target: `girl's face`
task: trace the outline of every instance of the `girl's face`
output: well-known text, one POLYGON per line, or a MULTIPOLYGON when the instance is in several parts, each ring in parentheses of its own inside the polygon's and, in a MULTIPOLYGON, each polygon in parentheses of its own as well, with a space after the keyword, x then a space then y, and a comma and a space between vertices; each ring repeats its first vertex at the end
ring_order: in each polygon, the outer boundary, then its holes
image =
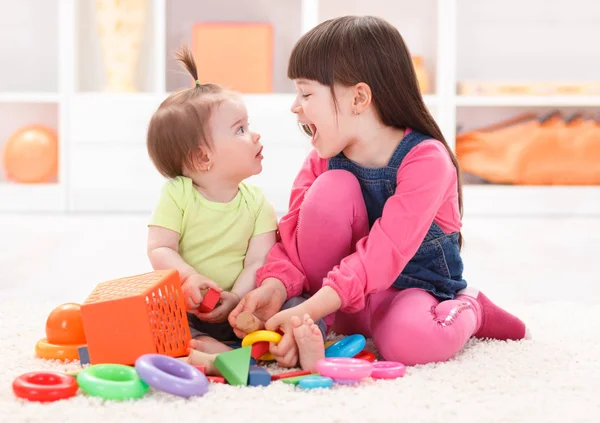
POLYGON ((352 141, 353 127, 355 122, 351 119, 352 115, 352 108, 353 94, 351 89, 339 86, 334 86, 335 95, 337 100, 337 111, 330 87, 313 80, 297 79, 295 83, 297 91, 297 96, 291 108, 292 112, 298 115, 298 122, 311 128, 312 134, 311 143, 321 158, 331 158, 343 151, 352 141))
POLYGON ((210 123, 210 129, 213 145, 210 152, 210 157, 212 165, 211 170, 220 175, 218 176, 230 181, 241 181, 253 175, 259 174, 262 170, 262 147, 259 134, 249 130, 249 125, 247 111, 241 97, 236 95, 220 103, 212 112, 210 123))

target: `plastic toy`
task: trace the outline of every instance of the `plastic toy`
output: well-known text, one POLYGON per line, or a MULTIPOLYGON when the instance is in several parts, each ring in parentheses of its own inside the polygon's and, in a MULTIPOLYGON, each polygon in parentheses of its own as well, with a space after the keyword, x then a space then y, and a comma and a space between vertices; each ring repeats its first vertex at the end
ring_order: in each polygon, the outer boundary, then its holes
POLYGON ((208 390, 208 381, 205 375, 193 366, 182 361, 168 356, 157 354, 146 354, 137 359, 135 364, 135 368, 140 378, 149 385, 159 390, 175 395, 187 398, 195 396, 203 396, 208 390))
POLYGON ((5 172, 8 180, 23 183, 40 183, 49 182, 56 177, 58 169, 58 139, 56 131, 52 128, 41 125, 30 125, 21 128, 12 134, 5 144, 3 153, 5 172))
POLYGON ((265 369, 263 367, 254 365, 255 366, 250 366, 249 370, 248 381, 248 385, 253 386, 268 386, 271 382, 271 376, 269 372, 265 369))
POLYGON ((325 351, 325 358, 344 357, 353 357, 362 351, 366 344, 366 340, 364 336, 359 334, 354 334, 341 339, 332 345, 328 347, 325 351))
POLYGON ((226 383, 225 378, 224 378, 220 376, 207 376, 208 381, 211 383, 215 383, 224 384, 226 383))
POLYGON ((113 400, 124 400, 142 397, 148 391, 149 387, 139 376, 134 368, 125 365, 117 364, 98 364, 86 368, 79 373, 77 377, 77 382, 83 391, 90 395, 113 400))
POLYGON ((204 295, 201 303, 197 310, 203 313, 207 313, 213 310, 217 304, 220 298, 220 293, 216 291, 211 288, 210 287, 204 295))
POLYGON ((26 399, 30 401, 46 402, 50 402, 71 397, 77 393, 78 387, 77 381, 74 377, 63 373, 48 371, 31 372, 21 375, 14 379, 12 386, 13 392, 17 397, 26 399))
POLYGON ((250 362, 251 347, 247 346, 242 348, 228 351, 217 355, 214 365, 227 381, 230 385, 242 385, 246 386, 248 383, 248 377, 250 362))
POLYGON ((374 362, 376 359, 375 355, 371 352, 366 350, 364 350, 362 351, 353 357, 353 358, 365 360, 370 362, 374 362))
POLYGON ((298 382, 298 386, 304 389, 327 388, 333 386, 333 381, 330 377, 316 376, 308 376, 303 378, 298 382))
POLYGON ((373 363, 363 360, 352 358, 327 358, 317 361, 316 368, 320 375, 330 377, 334 379, 344 380, 359 380, 370 376, 373 370, 373 363))
MULTIPOLYGON (((272 342, 276 344, 279 343, 282 337, 280 333, 264 330, 260 330, 248 334, 243 338, 242 343, 242 347, 251 346, 259 342, 272 342)), ((259 357, 260 360, 268 361, 274 359, 273 355, 269 352, 259 357)))
POLYGON ((303 379, 310 376, 321 376, 317 373, 310 373, 307 375, 301 375, 293 377, 285 378, 281 379, 282 382, 287 384, 296 385, 303 379))
POLYGON ((162 270, 105 282, 98 284, 82 305, 81 309, 91 364, 110 363, 133 365, 142 354, 156 353, 177 357, 185 355, 191 337, 184 304, 179 274, 176 270, 162 270))
POLYGON ((49 315, 46 322, 46 337, 36 342, 35 351, 37 357, 46 359, 69 360, 77 360, 79 357, 77 349, 86 344, 86 336, 84 330, 80 305, 75 303, 66 303, 55 308, 49 315))
POLYGON ((370 376, 374 379, 391 379, 396 378, 403 377, 406 371, 406 368, 404 364, 398 362, 384 361, 373 363, 373 370, 370 376))

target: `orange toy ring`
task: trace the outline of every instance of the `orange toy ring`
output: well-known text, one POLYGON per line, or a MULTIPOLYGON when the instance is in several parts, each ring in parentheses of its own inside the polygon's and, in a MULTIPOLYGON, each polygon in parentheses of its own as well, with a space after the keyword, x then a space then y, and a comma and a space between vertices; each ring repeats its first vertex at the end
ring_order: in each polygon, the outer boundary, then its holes
POLYGON ((86 344, 57 345, 49 343, 45 337, 37 342, 35 348, 36 356, 40 358, 46 359, 69 360, 78 360, 79 358, 78 349, 86 344))

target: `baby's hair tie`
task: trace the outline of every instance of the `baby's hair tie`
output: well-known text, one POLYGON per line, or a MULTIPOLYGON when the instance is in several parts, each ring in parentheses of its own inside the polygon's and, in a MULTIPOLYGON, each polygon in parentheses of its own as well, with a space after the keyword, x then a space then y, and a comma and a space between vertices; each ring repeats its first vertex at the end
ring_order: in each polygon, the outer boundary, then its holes
POLYGON ((199 80, 197 78, 196 82, 195 80, 196 86, 200 86, 201 84, 199 80))

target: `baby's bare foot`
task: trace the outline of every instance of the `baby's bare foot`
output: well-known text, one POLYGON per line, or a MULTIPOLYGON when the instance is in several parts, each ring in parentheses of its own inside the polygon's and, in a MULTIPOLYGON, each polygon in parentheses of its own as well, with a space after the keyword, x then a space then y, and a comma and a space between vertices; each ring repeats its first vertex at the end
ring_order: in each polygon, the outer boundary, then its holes
POLYGON ((188 344, 189 348, 210 354, 217 354, 231 350, 231 348, 223 343, 211 337, 207 336, 202 336, 190 340, 188 344))
POLYGON ((309 315, 305 315, 303 321, 296 317, 292 318, 293 331, 296 342, 298 346, 299 359, 302 370, 308 370, 312 372, 316 372, 316 363, 325 356, 324 351, 324 345, 322 335, 320 329, 312 320, 309 315))

